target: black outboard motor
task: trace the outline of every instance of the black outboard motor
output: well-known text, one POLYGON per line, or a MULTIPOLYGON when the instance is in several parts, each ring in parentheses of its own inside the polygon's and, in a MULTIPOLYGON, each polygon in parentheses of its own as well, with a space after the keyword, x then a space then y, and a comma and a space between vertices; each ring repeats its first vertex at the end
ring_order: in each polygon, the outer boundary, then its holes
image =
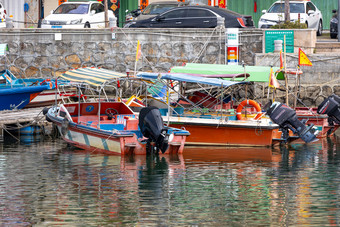
POLYGON ((318 106, 317 113, 320 114, 327 114, 329 118, 328 119, 329 125, 334 125, 334 123, 339 124, 340 124, 340 97, 336 95, 333 94, 327 98, 318 106))
POLYGON ((312 124, 308 126, 305 125, 306 121, 305 119, 301 121, 297 118, 296 111, 289 107, 283 104, 278 102, 274 102, 266 111, 268 113, 266 113, 274 123, 278 124, 282 129, 285 135, 284 136, 286 140, 288 137, 288 129, 292 130, 293 134, 298 134, 299 137, 307 143, 311 142, 316 140, 316 135, 317 137, 318 132, 314 126, 313 124, 312 124))
POLYGON ((163 120, 161 116, 161 114, 158 108, 153 106, 142 108, 139 115, 139 127, 144 137, 148 138, 147 143, 147 152, 150 153, 153 151, 158 154, 159 148, 163 153, 167 150, 168 146, 169 137, 168 130, 164 125, 163 120))

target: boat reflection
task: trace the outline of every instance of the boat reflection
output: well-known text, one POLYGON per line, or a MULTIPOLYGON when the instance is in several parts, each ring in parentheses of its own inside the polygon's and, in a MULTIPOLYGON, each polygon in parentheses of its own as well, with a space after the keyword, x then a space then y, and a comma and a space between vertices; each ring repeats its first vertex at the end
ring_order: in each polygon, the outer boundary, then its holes
POLYGON ((216 161, 221 162, 242 162, 246 161, 263 162, 271 162, 273 158, 272 152, 272 148, 254 147, 241 147, 237 148, 233 147, 234 148, 218 147, 204 147, 185 147, 184 149, 183 156, 185 160, 197 161, 208 162, 212 162, 216 161))

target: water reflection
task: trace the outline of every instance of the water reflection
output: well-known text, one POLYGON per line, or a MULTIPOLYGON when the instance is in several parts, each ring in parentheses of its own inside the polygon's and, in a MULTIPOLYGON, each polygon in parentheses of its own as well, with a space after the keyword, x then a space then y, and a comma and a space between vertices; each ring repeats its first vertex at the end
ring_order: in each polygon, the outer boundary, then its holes
POLYGON ((26 144, 11 143, 0 145, 0 224, 6 226, 54 225, 81 226, 110 226, 114 225, 161 226, 213 225, 236 226, 315 225, 322 226, 339 225, 340 209, 339 191, 340 181, 339 142, 335 139, 328 139, 312 144, 297 144, 273 148, 240 148, 232 149, 207 147, 185 148, 184 155, 162 155, 158 157, 136 156, 112 156, 90 153, 85 151, 69 150, 61 140, 26 144))

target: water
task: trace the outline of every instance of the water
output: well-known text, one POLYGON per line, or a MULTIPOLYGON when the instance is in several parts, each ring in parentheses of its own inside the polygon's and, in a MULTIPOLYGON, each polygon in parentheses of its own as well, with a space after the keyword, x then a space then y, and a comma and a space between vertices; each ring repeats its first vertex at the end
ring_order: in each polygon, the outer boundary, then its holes
POLYGON ((307 145, 299 144, 275 149, 253 148, 224 149, 220 148, 186 148, 183 155, 165 156, 154 158, 143 156, 125 157, 104 155, 70 149, 60 140, 50 140, 42 139, 38 142, 31 142, 26 138, 23 144, 13 141, 5 142, 0 148, 0 226, 188 226, 340 226, 340 144, 337 138, 307 145))

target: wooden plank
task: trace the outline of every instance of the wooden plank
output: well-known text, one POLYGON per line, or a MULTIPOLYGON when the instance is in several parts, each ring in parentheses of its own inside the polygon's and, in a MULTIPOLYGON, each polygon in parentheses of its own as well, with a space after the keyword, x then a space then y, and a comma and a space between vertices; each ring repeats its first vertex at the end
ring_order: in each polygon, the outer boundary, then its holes
POLYGON ((31 109, 11 110, 0 111, 0 125, 13 124, 17 123, 30 122, 37 121, 42 122, 46 121, 44 116, 42 112, 43 108, 31 108, 31 109))

